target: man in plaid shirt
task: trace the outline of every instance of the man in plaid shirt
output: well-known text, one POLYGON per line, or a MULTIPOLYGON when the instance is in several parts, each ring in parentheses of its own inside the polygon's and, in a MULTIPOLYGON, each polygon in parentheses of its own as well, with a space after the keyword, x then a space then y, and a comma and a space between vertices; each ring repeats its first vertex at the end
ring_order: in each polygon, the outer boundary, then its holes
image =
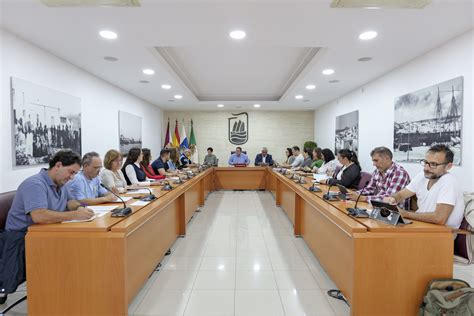
MULTIPOLYGON (((373 164, 376 168, 368 185, 362 190, 358 192, 353 192, 348 194, 348 198, 355 201, 360 193, 361 194, 360 201, 368 201, 377 200, 382 201, 384 197, 388 197, 393 195, 407 186, 411 181, 408 172, 400 165, 392 161, 393 155, 390 149, 383 147, 376 147, 371 153, 373 164)), ((403 208, 409 209, 409 198, 398 205, 403 208)))

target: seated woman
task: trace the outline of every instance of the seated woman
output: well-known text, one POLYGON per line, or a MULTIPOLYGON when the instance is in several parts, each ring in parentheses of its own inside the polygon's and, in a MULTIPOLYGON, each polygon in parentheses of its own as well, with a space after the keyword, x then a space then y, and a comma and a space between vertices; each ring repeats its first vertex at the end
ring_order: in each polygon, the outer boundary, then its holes
POLYGON ((326 174, 332 176, 334 173, 336 169, 340 164, 338 160, 335 157, 333 153, 330 149, 326 148, 321 151, 323 160, 324 160, 323 164, 319 168, 314 166, 312 171, 313 173, 326 174))
POLYGON ((140 164, 141 169, 144 171, 147 178, 155 180, 161 180, 166 178, 166 176, 162 175, 158 175, 156 174, 151 166, 151 162, 152 158, 150 149, 146 148, 142 149, 143 158, 140 164))
POLYGON ((116 150, 112 149, 107 152, 104 158, 104 169, 100 172, 101 182, 104 185, 115 193, 122 193, 126 192, 127 188, 127 183, 124 176, 123 172, 121 171, 122 163, 122 155, 116 150))
POLYGON ((295 158, 293 154, 292 148, 286 148, 286 150, 285 154, 287 158, 284 162, 285 165, 290 165, 294 162, 295 158))
POLYGON ((322 149, 318 147, 316 147, 313 149, 312 156, 313 160, 311 165, 310 168, 312 169, 316 168, 320 168, 324 162, 323 154, 322 153, 322 149))
POLYGON ((338 161, 342 164, 342 168, 338 170, 338 172, 334 173, 333 177, 329 179, 325 180, 321 180, 321 182, 330 185, 342 185, 347 188, 357 189, 359 183, 361 178, 361 168, 358 161, 357 155, 352 151, 347 149, 343 149, 338 151, 338 161))
POLYGON ((142 149, 135 147, 130 149, 126 160, 122 168, 123 173, 128 185, 148 186, 151 185, 159 185, 159 183, 157 182, 150 183, 149 179, 147 179, 145 172, 140 168, 140 164, 143 158, 142 149))
POLYGON ((207 155, 205 156, 203 164, 205 165, 214 166, 218 166, 218 160, 216 156, 216 155, 213 154, 213 149, 214 148, 211 147, 207 148, 207 155))

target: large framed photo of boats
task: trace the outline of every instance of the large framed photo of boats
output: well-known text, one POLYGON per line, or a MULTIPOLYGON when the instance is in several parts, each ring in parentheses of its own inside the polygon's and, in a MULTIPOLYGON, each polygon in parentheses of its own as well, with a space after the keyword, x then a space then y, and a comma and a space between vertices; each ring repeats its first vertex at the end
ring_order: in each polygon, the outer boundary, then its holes
POLYGON ((453 79, 410 93, 401 96, 395 99, 394 146, 394 155, 396 161, 405 162, 417 162, 423 158, 428 148, 436 144, 444 144, 450 146, 454 153, 454 164, 461 165, 462 139, 463 86, 463 77, 458 77, 453 79))

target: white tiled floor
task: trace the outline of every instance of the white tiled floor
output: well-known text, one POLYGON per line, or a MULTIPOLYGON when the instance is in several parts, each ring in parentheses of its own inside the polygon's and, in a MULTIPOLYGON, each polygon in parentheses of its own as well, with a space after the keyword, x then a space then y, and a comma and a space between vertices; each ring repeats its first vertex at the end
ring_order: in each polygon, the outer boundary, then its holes
MULTIPOLYGON (((300 315, 337 316, 350 314, 350 310, 344 302, 326 296, 327 290, 337 288, 302 239, 293 237, 291 223, 281 209, 275 206, 275 201, 271 194, 264 192, 216 192, 209 196, 201 212, 197 213, 187 227, 187 234, 185 238, 177 240, 172 248, 172 254, 164 258, 161 271, 153 273, 129 307, 129 314, 134 315, 186 316, 269 315, 273 316, 284 315, 296 316, 300 315)), ((463 279, 474 285, 474 266, 454 265, 454 277, 463 279)), ((12 310, 8 315, 25 315, 27 303, 23 302, 12 310)), ((11 296, 3 308, 20 297, 26 289, 11 296)))

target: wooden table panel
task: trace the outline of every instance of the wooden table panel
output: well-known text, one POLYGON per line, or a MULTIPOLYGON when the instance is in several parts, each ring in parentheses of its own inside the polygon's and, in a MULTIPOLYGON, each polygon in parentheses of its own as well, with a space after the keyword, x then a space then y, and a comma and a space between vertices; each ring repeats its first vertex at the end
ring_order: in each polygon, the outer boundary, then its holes
POLYGON ((266 187, 266 177, 267 167, 215 167, 214 180, 215 190, 264 190, 266 187))
POLYGON ((201 184, 197 183, 193 185, 185 192, 184 198, 185 200, 185 222, 188 223, 191 218, 194 214, 200 204, 200 185, 201 184))
POLYGON ((294 191, 287 185, 283 183, 282 184, 280 188, 281 200, 281 206, 282 208, 285 212, 290 220, 294 225, 295 221, 295 205, 296 195, 294 191))
POLYGON ((37 232, 32 234, 28 233, 26 237, 26 265, 28 288, 28 315, 37 315, 124 315, 128 307, 128 302, 124 293, 126 275, 124 273, 124 235, 117 233, 95 233, 37 232))
POLYGON ((178 200, 175 200, 163 209, 157 212, 141 226, 128 234, 127 234, 125 243, 126 249, 126 269, 125 273, 126 277, 127 301, 129 304, 152 272, 176 239, 179 233, 179 205, 178 200))

